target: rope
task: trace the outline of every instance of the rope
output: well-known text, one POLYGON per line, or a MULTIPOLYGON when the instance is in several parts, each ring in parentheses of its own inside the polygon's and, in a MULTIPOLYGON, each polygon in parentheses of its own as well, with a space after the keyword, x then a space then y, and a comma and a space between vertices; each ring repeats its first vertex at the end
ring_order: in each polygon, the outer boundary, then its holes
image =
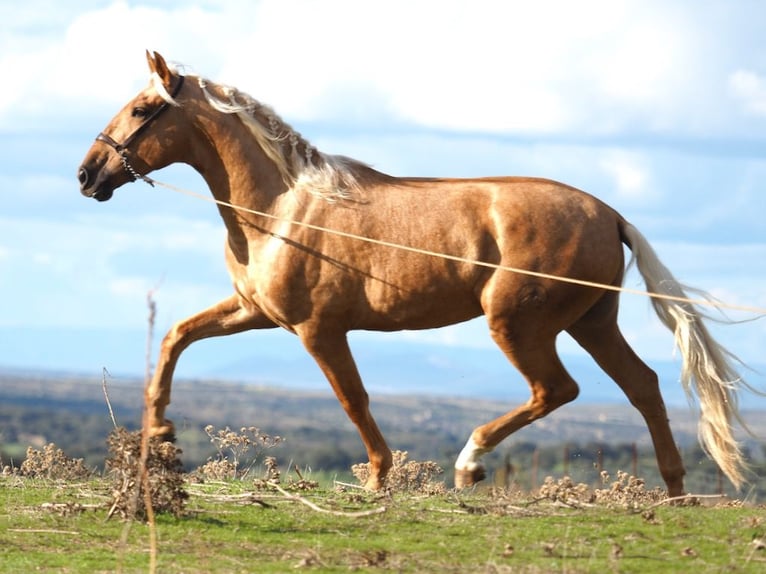
MULTIPOLYGON (((706 299, 696 299, 601 283, 544 273, 447 254, 378 239, 362 236, 301 221, 284 218, 268 213, 237 205, 169 184, 144 176, 144 180, 153 187, 159 186, 181 194, 229 208, 288 224, 395 249, 498 270, 544 279, 604 290, 618 292, 683 303, 751 313, 761 316, 766 316, 766 308, 744 305, 738 305, 706 299)), ((271 232, 273 236, 288 239, 278 234, 271 232)))

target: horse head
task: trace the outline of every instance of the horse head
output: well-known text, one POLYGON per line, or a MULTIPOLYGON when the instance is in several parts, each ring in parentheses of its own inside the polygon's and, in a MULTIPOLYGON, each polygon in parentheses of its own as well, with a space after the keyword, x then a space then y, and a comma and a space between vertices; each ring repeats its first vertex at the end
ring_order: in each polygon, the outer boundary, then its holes
POLYGON ((151 75, 150 84, 123 107, 98 136, 86 155, 77 172, 81 193, 100 201, 106 201, 112 197, 114 190, 126 183, 141 179, 151 183, 146 174, 177 161, 178 157, 173 152, 176 143, 183 140, 179 137, 178 106, 176 98, 182 91, 184 77, 169 68, 162 56, 156 52, 152 55, 147 51, 147 59, 151 75))

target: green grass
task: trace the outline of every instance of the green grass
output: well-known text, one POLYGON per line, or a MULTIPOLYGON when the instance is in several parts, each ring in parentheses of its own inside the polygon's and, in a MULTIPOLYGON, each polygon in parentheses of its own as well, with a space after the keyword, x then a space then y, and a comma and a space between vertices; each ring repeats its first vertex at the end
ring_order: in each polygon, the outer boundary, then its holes
MULTIPOLYGON (((581 503, 569 505, 481 491, 465 494, 450 493, 428 496, 402 493, 385 497, 353 489, 340 493, 328 487, 300 494, 324 509, 345 513, 369 511, 385 506, 386 512, 355 518, 319 512, 273 491, 255 491, 259 503, 234 501, 250 485, 240 482, 188 486, 191 495, 184 517, 157 516, 158 572, 350 572, 529 572, 762 572, 766 566, 766 551, 753 541, 766 539, 766 512, 763 507, 736 505, 678 507, 666 505, 629 509, 581 503)), ((149 528, 146 524, 124 522, 116 517, 107 520, 109 485, 102 480, 64 484, 0 476, 0 572, 146 572, 149 568, 149 528)))

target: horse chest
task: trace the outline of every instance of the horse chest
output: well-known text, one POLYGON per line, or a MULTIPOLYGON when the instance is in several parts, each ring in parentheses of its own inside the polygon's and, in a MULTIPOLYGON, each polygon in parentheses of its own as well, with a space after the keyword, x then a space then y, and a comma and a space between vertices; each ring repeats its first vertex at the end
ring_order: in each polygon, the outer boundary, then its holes
POLYGON ((251 244, 247 261, 243 263, 233 258, 228 258, 228 267, 234 287, 244 306, 258 308, 274 322, 283 326, 294 324, 305 318, 308 312, 310 295, 300 263, 286 251, 284 240, 277 236, 273 236, 258 244, 251 244))

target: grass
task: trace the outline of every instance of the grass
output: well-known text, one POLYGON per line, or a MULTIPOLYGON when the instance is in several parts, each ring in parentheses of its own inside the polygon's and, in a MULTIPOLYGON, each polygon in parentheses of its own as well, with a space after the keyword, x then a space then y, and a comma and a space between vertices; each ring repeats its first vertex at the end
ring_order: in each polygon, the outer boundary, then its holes
MULTIPOLYGON (((159 572, 393 572, 680 572, 762 572, 766 564, 766 512, 762 508, 733 503, 710 506, 675 506, 653 503, 610 504, 607 499, 588 503, 581 498, 539 497, 488 490, 463 493, 448 492, 428 495, 405 493, 381 495, 351 488, 340 490, 329 484, 299 495, 333 514, 315 510, 300 501, 270 489, 252 490, 252 484, 237 480, 185 485, 190 495, 183 515, 160 514, 157 518, 159 572), (369 512, 367 516, 349 517, 349 512, 369 512), (371 513, 384 506, 384 513, 371 513)), ((149 528, 141 522, 125 522, 116 517, 107 520, 111 485, 102 479, 63 482, 9 476, 0 478, 0 572, 147 572, 149 567, 149 528)))

